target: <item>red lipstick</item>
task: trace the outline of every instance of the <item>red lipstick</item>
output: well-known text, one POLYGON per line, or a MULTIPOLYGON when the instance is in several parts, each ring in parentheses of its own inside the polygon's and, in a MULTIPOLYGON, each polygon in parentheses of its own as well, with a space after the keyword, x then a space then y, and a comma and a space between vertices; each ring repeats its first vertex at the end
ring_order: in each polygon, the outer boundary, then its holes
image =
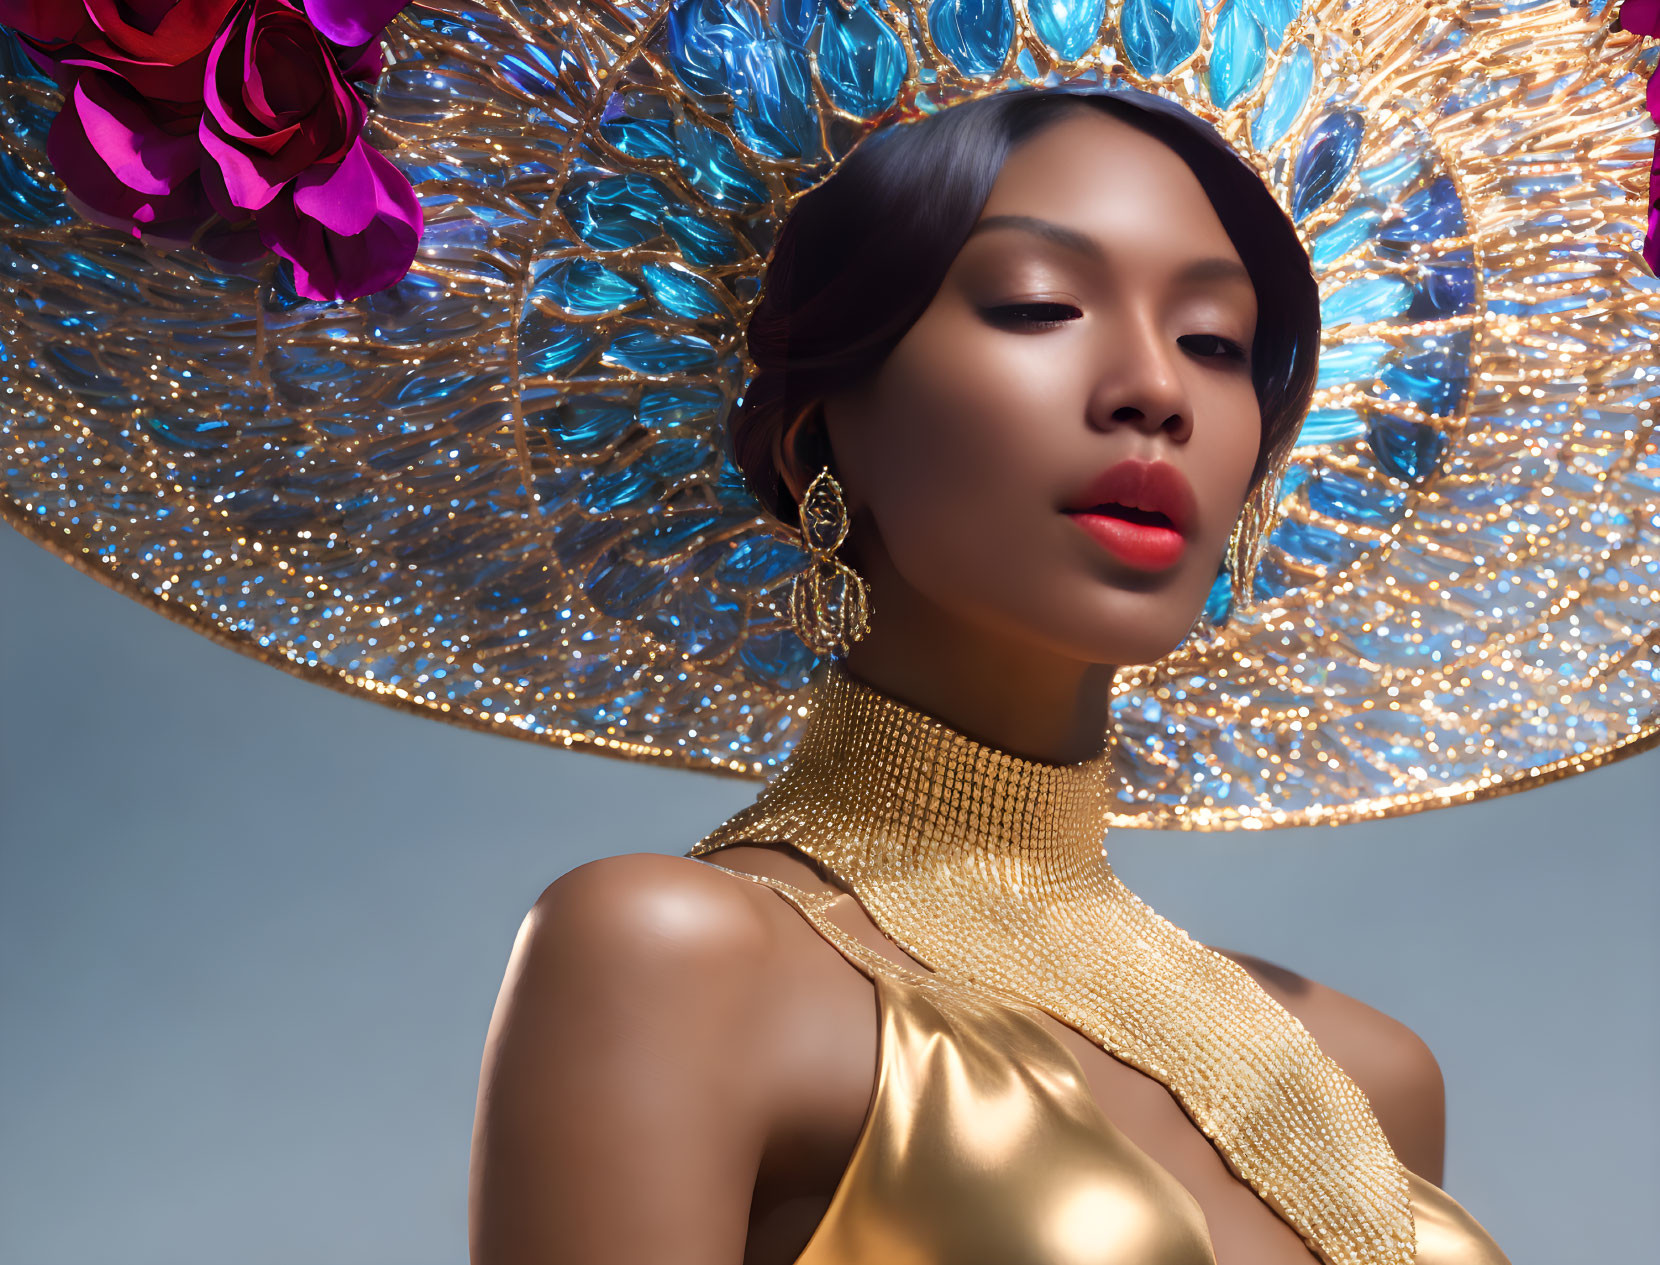
POLYGON ((1115 464, 1094 480, 1064 507, 1064 511, 1090 536, 1128 565, 1147 570, 1163 570, 1175 564, 1181 557, 1188 533, 1196 518, 1196 499, 1188 481, 1169 463, 1130 459, 1115 464))

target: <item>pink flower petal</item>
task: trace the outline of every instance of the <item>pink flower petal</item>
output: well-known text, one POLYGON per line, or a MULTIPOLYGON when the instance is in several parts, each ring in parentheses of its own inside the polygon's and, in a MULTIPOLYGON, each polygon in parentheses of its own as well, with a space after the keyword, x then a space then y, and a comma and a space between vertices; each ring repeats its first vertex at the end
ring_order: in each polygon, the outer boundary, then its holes
POLYGON ((315 27, 329 40, 345 48, 355 48, 377 37, 388 22, 405 7, 407 0, 304 0, 305 11, 315 27))
MULTIPOLYGON (((201 152, 194 134, 169 134, 161 129, 142 103, 123 92, 110 76, 86 73, 79 76, 62 113, 71 114, 90 147, 114 177, 139 194, 168 195, 200 165, 201 152)), ((59 167, 60 174, 68 181, 70 173, 59 167)))
POLYGON ((307 173, 255 218, 268 247, 293 263, 296 289, 303 297, 326 300, 353 299, 388 287, 407 273, 416 255, 422 226, 422 208, 406 178, 389 160, 362 141, 332 172, 307 173))
POLYGON ((307 41, 300 32, 275 28, 258 34, 245 71, 245 99, 268 120, 274 122, 297 111, 309 111, 328 90, 333 68, 331 59, 320 53, 314 37, 307 41))
POLYGON ((1618 20, 1621 29, 1646 36, 1660 35, 1660 0, 1626 0, 1619 9, 1618 20))
POLYGON ((66 94, 72 86, 77 72, 60 58, 42 50, 26 39, 20 41, 21 46, 35 66, 51 79, 66 94))
POLYGON ((144 236, 130 214, 113 214, 87 202, 78 196, 73 187, 65 186, 65 203, 79 216, 86 221, 126 232, 132 239, 139 240, 144 236))
POLYGON ((178 0, 123 0, 124 7, 134 20, 133 24, 136 28, 153 33, 178 5, 178 0))
POLYGON ((1642 253, 1653 274, 1660 276, 1660 146, 1651 157, 1648 192, 1649 208, 1647 231, 1642 248, 1642 253))
POLYGON ((215 219, 204 228, 196 243, 205 253, 223 264, 242 265, 266 256, 266 247, 253 223, 228 223, 222 219, 215 219))
POLYGON ((243 0, 177 0, 170 4, 150 4, 146 13, 131 0, 58 0, 85 9, 108 40, 134 60, 162 65, 175 65, 201 54, 227 17, 228 13, 243 0))
POLYGON ((255 158, 222 137, 209 123, 208 115, 204 114, 199 136, 200 144, 210 161, 206 166, 214 167, 231 205, 246 211, 257 210, 267 205, 288 182, 279 174, 274 178, 268 177, 255 158))
POLYGON ((127 81, 141 96, 183 103, 200 103, 206 51, 230 12, 245 0, 145 0, 141 6, 130 0, 59 0, 64 6, 83 10, 91 19, 75 39, 74 51, 100 62, 127 81))
POLYGON ((65 184, 70 204, 86 218, 140 235, 164 239, 186 239, 211 213, 198 175, 200 154, 193 132, 178 136, 144 113, 147 104, 129 96, 126 87, 113 77, 83 72, 70 100, 53 121, 46 140, 46 155, 65 184))
POLYGON ((348 80, 373 82, 378 79, 383 69, 383 58, 381 44, 377 39, 365 45, 342 71, 348 80))
MULTIPOLYGON (((379 212, 377 172, 371 159, 381 157, 361 139, 332 170, 314 168, 301 174, 294 182, 293 203, 299 213, 315 220, 326 229, 337 234, 348 236, 362 232, 379 212)), ((403 176, 382 157, 382 161, 401 180, 403 176)))

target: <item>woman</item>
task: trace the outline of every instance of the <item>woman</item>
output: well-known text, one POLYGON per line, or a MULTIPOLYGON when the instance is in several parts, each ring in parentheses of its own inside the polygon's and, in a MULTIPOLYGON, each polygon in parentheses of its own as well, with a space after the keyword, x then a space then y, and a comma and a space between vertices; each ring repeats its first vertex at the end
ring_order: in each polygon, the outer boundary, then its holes
POLYGON ((1002 150, 947 114, 884 140, 803 205, 751 330, 764 369, 732 436, 750 482, 787 524, 799 497, 817 563, 794 611, 803 640, 846 657, 817 680, 791 760, 761 800, 676 863, 628 856, 557 883, 527 925, 489 1053, 477 1172, 480 1256, 827 1259, 1489 1259, 1495 1250, 1436 1191, 1435 1079, 1411 1040, 1309 984, 1197 947, 1122 891, 1098 853, 1109 682, 1124 793, 1188 825, 1336 820, 1462 801, 1571 773, 1653 741, 1653 451, 1630 208, 1649 161, 1638 50, 1601 7, 1547 2, 1482 10, 1362 3, 758 3, 413 5, 379 41, 397 0, 119 5, 0 5, 25 42, 0 45, 12 119, 5 168, 7 521, 108 584, 288 670, 431 716, 614 754, 756 774, 795 737, 805 656, 773 600, 800 555, 770 546, 710 438, 743 375, 732 344, 784 212, 868 127, 1013 82, 1136 80, 1193 103, 1271 173, 1323 270, 1337 355, 1269 590, 1294 614, 1258 621, 1186 679, 1112 677, 1179 644, 1226 536, 1238 596, 1307 384, 1313 317, 1302 258, 1254 185, 1205 155, 1206 136, 1120 115, 1007 119, 1002 150))
POLYGON ((844 655, 814 681, 807 732, 759 801, 696 845, 697 861, 634 853, 583 866, 548 887, 520 930, 488 1039, 473 1143, 473 1263, 1044 1262, 1500 1262, 1505 1258, 1479 1226, 1439 1189, 1444 1131, 1441 1078, 1432 1055, 1408 1029, 1359 1002, 1261 961, 1198 947, 1122 890, 1098 852, 1107 781, 1108 700, 1117 666, 1161 659, 1194 627, 1225 551, 1243 549, 1235 527, 1289 448, 1311 393, 1319 308, 1306 257, 1268 190, 1204 123, 1144 94, 1028 91, 980 99, 874 135, 797 208, 780 238, 749 336, 760 374, 733 424, 734 449, 753 491, 786 523, 835 479, 848 507, 844 562, 868 588, 869 631, 859 634, 856 596, 818 609, 844 655))

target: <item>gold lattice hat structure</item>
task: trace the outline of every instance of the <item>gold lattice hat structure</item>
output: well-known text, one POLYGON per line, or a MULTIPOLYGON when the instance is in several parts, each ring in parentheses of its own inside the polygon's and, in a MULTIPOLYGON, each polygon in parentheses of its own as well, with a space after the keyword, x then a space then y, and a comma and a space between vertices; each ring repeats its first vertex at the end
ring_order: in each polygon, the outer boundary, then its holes
POLYGON ((1192 639, 1162 663, 1121 672, 1114 710, 1121 824, 1200 828, 1346 821, 1468 800, 1560 777, 1651 745, 1660 731, 1660 457, 1654 430, 1653 278, 1640 257, 1653 129, 1643 98, 1654 49, 1614 26, 1612 4, 1291 0, 931 0, 689 0, 659 4, 416 3, 392 22, 369 135, 417 187, 427 223, 414 270, 393 288, 347 304, 304 301, 280 267, 251 280, 81 221, 67 207, 42 150, 57 90, 7 44, 0 144, 0 444, 4 519, 78 568, 204 634, 314 681, 447 720, 534 740, 755 777, 768 775, 794 743, 813 658, 788 625, 788 588, 807 557, 765 520, 724 453, 724 421, 749 378, 741 335, 783 215, 873 128, 985 93, 1032 84, 1133 85, 1173 99, 1210 122, 1263 174, 1310 250, 1323 301, 1320 386, 1286 475, 1249 609, 1233 611, 1222 575, 1192 639))

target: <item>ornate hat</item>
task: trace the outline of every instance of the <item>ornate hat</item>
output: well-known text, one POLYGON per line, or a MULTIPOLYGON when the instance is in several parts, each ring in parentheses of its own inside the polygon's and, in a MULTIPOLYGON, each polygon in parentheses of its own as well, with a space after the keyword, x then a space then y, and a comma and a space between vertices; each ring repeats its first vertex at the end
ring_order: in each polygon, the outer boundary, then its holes
POLYGON ((724 422, 750 376, 742 332, 787 210, 875 128, 1014 86, 1135 86, 1207 119, 1261 174, 1309 248, 1324 324, 1318 390, 1283 478, 1248 608, 1235 608, 1223 575, 1191 639, 1160 663, 1121 670, 1113 707, 1122 824, 1199 828, 1345 821, 1464 801, 1561 777, 1654 744, 1660 729, 1660 472, 1649 272, 1641 254, 1653 129, 1644 94, 1655 51, 1602 0, 1204 0, 478 0, 179 0, 0 0, 0 17, 21 32, 0 48, 0 258, 8 299, 0 308, 0 516, 60 557, 186 626, 305 678, 450 722, 637 759, 765 777, 796 741, 813 656, 788 623, 788 589, 808 557, 764 517, 725 453, 724 422))

